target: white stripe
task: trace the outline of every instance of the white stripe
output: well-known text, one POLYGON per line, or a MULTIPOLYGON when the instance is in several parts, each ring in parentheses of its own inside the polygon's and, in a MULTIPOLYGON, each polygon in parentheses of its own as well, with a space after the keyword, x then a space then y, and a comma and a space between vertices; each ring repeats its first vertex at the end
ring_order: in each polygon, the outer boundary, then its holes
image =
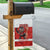
POLYGON ((17 39, 13 41, 33 41, 33 39, 20 39, 22 40, 17 39))

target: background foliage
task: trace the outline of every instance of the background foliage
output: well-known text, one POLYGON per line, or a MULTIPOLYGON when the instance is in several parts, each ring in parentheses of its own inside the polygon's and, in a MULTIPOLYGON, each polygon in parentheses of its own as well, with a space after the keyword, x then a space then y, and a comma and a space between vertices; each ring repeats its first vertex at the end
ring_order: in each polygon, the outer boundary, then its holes
POLYGON ((35 7, 39 7, 50 8, 50 1, 46 1, 48 2, 43 2, 43 5, 40 5, 40 3, 35 3, 34 5, 35 7))
MULTIPOLYGON (((15 2, 28 2, 30 0, 12 0, 15 2)), ((0 0, 0 3, 7 3, 9 1, 7 0, 0 0)))

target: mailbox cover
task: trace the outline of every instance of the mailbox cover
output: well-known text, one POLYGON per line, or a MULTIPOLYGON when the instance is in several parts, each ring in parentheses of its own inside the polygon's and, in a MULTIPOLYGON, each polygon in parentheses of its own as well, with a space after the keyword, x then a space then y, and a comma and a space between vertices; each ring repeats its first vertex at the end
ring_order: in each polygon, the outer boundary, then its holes
POLYGON ((32 23, 32 19, 26 19, 22 18, 24 19, 18 19, 16 20, 15 18, 14 22, 15 34, 15 47, 19 47, 23 46, 21 47, 26 46, 33 46, 33 38, 32 40, 33 36, 32 37, 33 33, 32 28, 33 30, 32 23))
POLYGON ((34 6, 32 2, 14 2, 13 5, 13 9, 14 7, 13 12, 14 12, 13 15, 17 15, 28 14, 34 14, 34 6))

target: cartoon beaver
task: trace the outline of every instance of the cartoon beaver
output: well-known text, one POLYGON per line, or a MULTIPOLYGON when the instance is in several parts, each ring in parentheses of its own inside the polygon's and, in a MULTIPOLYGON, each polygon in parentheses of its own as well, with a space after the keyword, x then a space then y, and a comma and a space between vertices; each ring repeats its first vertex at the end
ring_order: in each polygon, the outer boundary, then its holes
POLYGON ((26 39, 27 29, 25 27, 21 26, 18 28, 20 29, 16 28, 16 32, 20 35, 19 39, 22 39, 22 36, 25 40, 26 39))

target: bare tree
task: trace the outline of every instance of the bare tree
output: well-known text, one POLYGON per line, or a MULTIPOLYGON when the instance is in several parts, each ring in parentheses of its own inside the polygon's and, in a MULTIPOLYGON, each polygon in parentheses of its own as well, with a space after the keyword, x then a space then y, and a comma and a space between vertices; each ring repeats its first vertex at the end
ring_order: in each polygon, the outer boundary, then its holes
POLYGON ((40 5, 43 5, 43 0, 40 0, 40 5))

